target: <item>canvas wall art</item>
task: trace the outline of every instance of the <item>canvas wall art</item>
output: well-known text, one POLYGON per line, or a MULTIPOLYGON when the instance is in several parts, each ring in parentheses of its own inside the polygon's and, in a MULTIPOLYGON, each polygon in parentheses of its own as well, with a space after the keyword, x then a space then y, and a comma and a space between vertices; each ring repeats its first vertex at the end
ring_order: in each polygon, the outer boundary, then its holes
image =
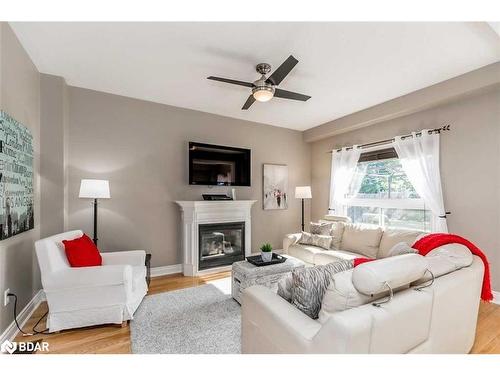
POLYGON ((284 165, 270 164, 264 164, 263 169, 263 207, 265 210, 280 209, 288 209, 288 166, 284 165))
POLYGON ((34 201, 33 166, 33 138, 28 128, 20 123, 3 111, 0 111, 0 240, 10 237, 34 228, 34 210, 33 205, 34 201))

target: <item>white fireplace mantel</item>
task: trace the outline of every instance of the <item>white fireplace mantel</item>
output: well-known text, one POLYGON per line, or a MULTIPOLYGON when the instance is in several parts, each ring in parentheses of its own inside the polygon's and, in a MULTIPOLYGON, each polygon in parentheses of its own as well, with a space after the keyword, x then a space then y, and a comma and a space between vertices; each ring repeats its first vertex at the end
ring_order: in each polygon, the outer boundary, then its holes
POLYGON ((230 268, 230 266, 214 268, 207 270, 198 271, 198 262, 199 252, 198 245, 199 235, 198 230, 199 224, 207 224, 231 222, 245 222, 245 256, 251 255, 251 207, 257 201, 253 200, 230 200, 228 201, 175 201, 180 207, 182 215, 182 238, 183 260, 183 272, 185 276, 193 276, 219 271, 230 268))

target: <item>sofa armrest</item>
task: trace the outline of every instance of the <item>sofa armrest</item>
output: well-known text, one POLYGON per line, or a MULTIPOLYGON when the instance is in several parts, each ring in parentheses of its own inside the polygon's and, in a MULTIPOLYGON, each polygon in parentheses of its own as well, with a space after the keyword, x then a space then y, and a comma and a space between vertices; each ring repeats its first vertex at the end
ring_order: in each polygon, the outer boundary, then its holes
POLYGON ((144 266, 145 262, 146 252, 143 250, 135 250, 131 251, 109 252, 101 252, 102 262, 103 265, 123 265, 140 266, 144 266))
POLYGON ((310 318, 271 290, 263 286, 255 285, 243 290, 242 309, 242 348, 244 353, 294 353, 307 352, 307 348, 311 346, 311 341, 321 328, 321 323, 310 318))
POLYGON ((43 278, 43 287, 46 292, 51 292, 81 288, 87 288, 117 285, 132 285, 132 265, 104 265, 102 266, 74 268, 68 268, 49 274, 43 278))
POLYGON ((288 252, 288 248, 293 245, 297 243, 300 239, 302 235, 301 233, 295 233, 293 234, 287 234, 283 240, 283 250, 284 254, 287 254, 288 252))

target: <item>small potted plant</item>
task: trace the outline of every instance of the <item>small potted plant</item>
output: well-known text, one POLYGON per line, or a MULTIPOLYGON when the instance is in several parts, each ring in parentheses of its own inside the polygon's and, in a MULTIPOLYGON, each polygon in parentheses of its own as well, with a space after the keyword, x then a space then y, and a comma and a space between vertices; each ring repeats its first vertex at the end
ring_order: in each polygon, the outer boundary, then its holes
POLYGON ((266 243, 262 245, 260 249, 261 251, 261 256, 263 261, 266 262, 270 262, 272 259, 272 248, 271 244, 267 243, 266 243))

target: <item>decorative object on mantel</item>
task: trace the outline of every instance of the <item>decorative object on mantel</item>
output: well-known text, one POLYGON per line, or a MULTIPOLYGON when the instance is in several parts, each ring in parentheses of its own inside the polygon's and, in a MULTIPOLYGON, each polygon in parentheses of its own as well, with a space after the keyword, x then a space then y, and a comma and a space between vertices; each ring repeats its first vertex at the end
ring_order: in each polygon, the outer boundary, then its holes
POLYGON ((302 217, 301 226, 303 232, 304 230, 304 199, 311 199, 312 197, 311 187, 309 186, 297 186, 295 190, 295 198, 300 199, 301 199, 301 207, 302 217))
POLYGON ((98 199, 109 199, 110 197, 109 180, 86 179, 82 179, 80 187, 79 198, 89 198, 94 199, 93 205, 94 211, 94 222, 93 227, 94 231, 93 236, 93 242, 97 245, 98 238, 97 237, 97 227, 98 199))
POLYGON ((229 196, 225 194, 202 194, 203 199, 207 201, 214 201, 227 200, 231 200, 233 199, 229 196))
POLYGON ((269 262, 273 259, 272 245, 268 243, 266 243, 262 245, 260 249, 261 251, 261 257, 263 262, 269 262))
POLYGON ((280 210, 288 208, 288 165, 268 164, 263 164, 263 210, 281 209, 280 210))
POLYGON ((34 228, 34 213, 33 204, 34 200, 33 177, 33 148, 32 144, 33 138, 30 130, 3 111, 0 111, 0 240, 16 235, 34 228))

